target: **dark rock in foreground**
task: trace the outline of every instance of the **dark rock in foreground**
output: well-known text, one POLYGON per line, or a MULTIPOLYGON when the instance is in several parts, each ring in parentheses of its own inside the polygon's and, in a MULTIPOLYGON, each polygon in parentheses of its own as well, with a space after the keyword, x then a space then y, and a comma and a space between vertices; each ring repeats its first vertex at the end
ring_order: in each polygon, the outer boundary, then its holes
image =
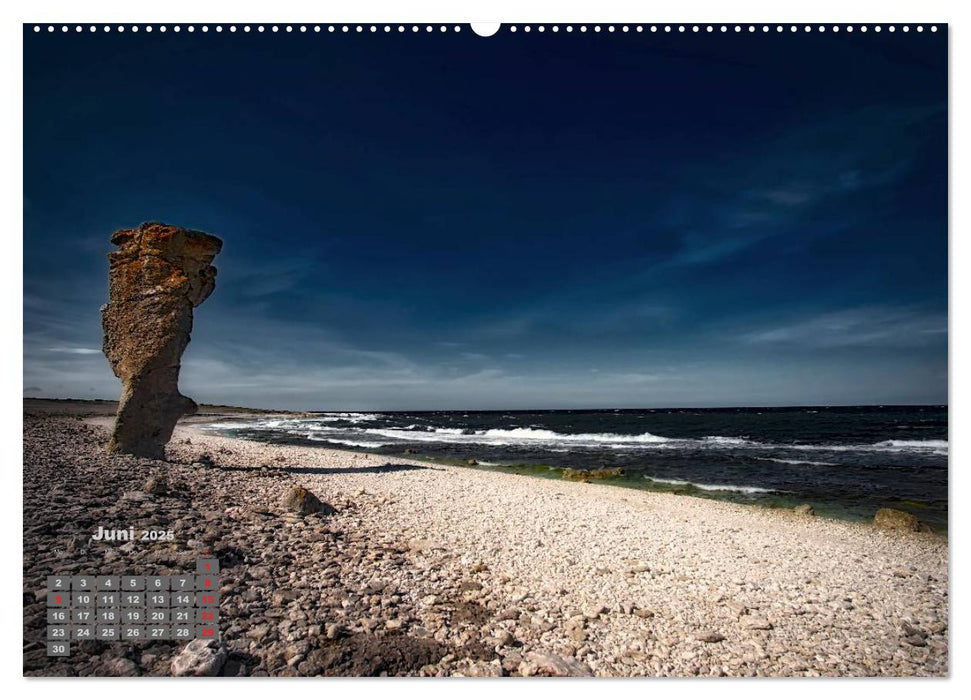
POLYGON ((923 531, 926 527, 919 521, 917 517, 907 512, 888 508, 881 508, 876 513, 874 517, 874 525, 879 528, 902 531, 914 532, 923 531))
POLYGON ((621 468, 603 468, 592 470, 585 470, 568 468, 563 470, 562 478, 566 480, 584 482, 624 476, 626 472, 621 468))
POLYGON ((336 512, 334 508, 321 500, 303 487, 298 486, 291 489, 284 498, 283 502, 283 506, 286 511, 303 515, 319 514, 320 515, 330 515, 336 512))

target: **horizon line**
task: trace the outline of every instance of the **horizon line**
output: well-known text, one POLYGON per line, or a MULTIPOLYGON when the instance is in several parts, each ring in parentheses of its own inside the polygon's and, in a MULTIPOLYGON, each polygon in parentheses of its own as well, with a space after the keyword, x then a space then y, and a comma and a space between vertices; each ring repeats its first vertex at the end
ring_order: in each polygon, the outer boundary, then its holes
MULTIPOLYGON (((263 412, 314 413, 322 414, 333 413, 411 413, 438 412, 518 412, 583 411, 660 411, 758 409, 813 409, 852 408, 926 408, 949 409, 949 403, 847 403, 813 404, 742 405, 684 406, 668 406, 660 407, 638 406, 535 408, 451 408, 399 409, 297 409, 269 408, 212 403, 200 401, 196 403, 201 407, 244 409, 263 412)), ((89 399, 68 397, 60 398, 23 396, 21 400, 50 401, 106 402, 117 402, 118 399, 95 398, 89 399)))

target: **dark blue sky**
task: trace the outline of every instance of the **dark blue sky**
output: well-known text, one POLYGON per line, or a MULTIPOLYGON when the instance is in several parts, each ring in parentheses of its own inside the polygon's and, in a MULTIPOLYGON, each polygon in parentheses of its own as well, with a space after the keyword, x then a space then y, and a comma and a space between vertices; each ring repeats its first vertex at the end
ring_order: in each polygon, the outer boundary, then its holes
POLYGON ((182 391, 200 401, 305 409, 613 407, 947 402, 947 33, 789 34, 508 34, 482 39, 465 28, 460 34, 90 34, 25 32, 24 394, 114 398, 120 389, 101 353, 100 305, 107 300, 107 240, 113 231, 153 219, 210 232, 224 239, 216 291, 196 312, 196 328, 183 362, 182 391))

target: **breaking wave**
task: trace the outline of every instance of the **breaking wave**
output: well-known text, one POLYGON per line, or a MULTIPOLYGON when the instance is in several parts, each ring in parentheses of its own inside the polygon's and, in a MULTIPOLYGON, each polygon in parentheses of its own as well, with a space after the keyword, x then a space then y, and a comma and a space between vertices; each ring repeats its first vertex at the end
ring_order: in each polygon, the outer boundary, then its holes
POLYGON ((790 465, 830 466, 839 466, 833 462, 790 459, 767 457, 757 457, 756 459, 790 465))
POLYGON ((777 490, 753 486, 708 484, 697 483, 684 480, 657 478, 659 477, 644 476, 644 478, 650 481, 675 486, 684 486, 706 491, 725 491, 751 494, 762 493, 778 493, 777 490))
MULTIPOLYGON (((410 424, 403 427, 366 427, 357 424, 382 420, 380 414, 358 413, 317 414, 312 418, 264 419, 251 422, 234 421, 210 424, 210 428, 221 430, 243 429, 277 431, 297 435, 307 435, 308 439, 320 440, 319 433, 333 433, 336 437, 327 437, 327 441, 356 446, 357 437, 374 436, 392 440, 391 444, 406 442, 506 446, 533 446, 547 448, 607 448, 621 450, 725 450, 809 452, 829 452, 886 453, 907 452, 937 456, 948 456, 948 440, 886 440, 870 444, 762 443, 745 437, 710 435, 699 438, 671 438, 647 432, 638 434, 602 433, 563 433, 532 427, 497 428, 480 430, 410 424), (333 425, 341 420, 345 425, 333 425)), ((760 458, 787 464, 832 465, 825 461, 779 457, 775 458, 760 458)), ((377 442, 365 442, 365 446, 378 446, 377 442)))

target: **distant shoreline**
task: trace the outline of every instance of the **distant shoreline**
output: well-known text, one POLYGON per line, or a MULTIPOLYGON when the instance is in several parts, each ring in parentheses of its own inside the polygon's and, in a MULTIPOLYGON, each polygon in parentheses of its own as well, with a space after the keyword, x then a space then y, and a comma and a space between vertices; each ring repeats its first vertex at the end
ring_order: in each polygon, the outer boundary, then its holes
MULTIPOLYGON (((306 410, 259 408, 203 403, 199 405, 200 412, 215 413, 224 412, 233 414, 240 413, 293 415, 308 415, 345 412, 368 412, 394 414, 399 413, 429 413, 452 412, 485 413, 582 412, 624 412, 647 411, 667 412, 688 411, 777 411, 823 409, 924 409, 949 410, 949 403, 909 404, 902 403, 866 404, 802 404, 763 406, 759 405, 737 406, 702 406, 636 407, 612 407, 596 408, 584 407, 562 408, 494 408, 488 409, 474 408, 393 409, 357 408, 337 408, 306 410)), ((85 406, 110 407, 112 413, 117 407, 117 400, 106 399, 46 398, 23 397, 24 404, 33 403, 79 404, 85 406)))

